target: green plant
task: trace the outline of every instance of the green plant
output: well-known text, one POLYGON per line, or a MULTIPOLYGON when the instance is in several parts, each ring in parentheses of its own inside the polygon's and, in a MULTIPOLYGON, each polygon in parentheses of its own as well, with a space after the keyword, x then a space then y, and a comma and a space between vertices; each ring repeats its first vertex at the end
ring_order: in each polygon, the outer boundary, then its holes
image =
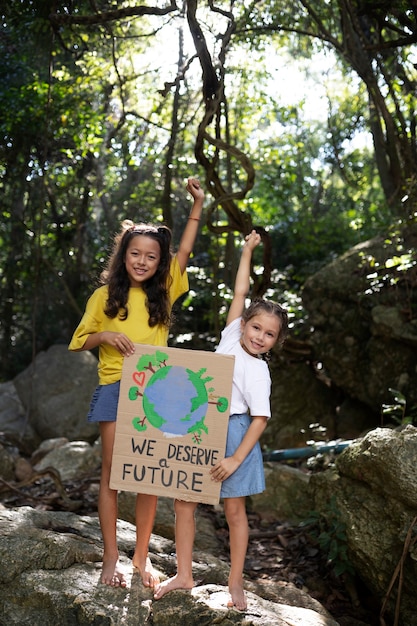
POLYGON ((354 569, 349 559, 347 542, 346 525, 341 519, 335 496, 332 496, 328 504, 326 511, 322 514, 317 511, 312 511, 307 518, 300 525, 309 527, 310 534, 317 542, 329 565, 331 565, 333 573, 338 577, 346 574, 352 576, 355 574, 354 569))
POLYGON ((404 395, 399 391, 389 387, 389 392, 393 398, 391 403, 382 404, 382 421, 385 418, 391 418, 396 423, 400 425, 406 425, 408 424, 417 425, 417 405, 414 405, 409 408, 407 405, 407 401, 404 395))

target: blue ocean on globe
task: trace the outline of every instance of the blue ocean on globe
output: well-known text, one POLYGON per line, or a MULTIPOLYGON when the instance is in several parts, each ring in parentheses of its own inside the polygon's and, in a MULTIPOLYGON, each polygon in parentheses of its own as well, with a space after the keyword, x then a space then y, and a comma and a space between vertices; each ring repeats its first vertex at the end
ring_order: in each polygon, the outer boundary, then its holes
POLYGON ((208 398, 206 393, 202 394, 200 388, 200 400, 199 394, 186 369, 180 366, 167 366, 156 372, 149 381, 144 391, 143 404, 146 416, 150 423, 166 434, 185 436, 193 426, 199 422, 206 416, 208 405, 208 398))

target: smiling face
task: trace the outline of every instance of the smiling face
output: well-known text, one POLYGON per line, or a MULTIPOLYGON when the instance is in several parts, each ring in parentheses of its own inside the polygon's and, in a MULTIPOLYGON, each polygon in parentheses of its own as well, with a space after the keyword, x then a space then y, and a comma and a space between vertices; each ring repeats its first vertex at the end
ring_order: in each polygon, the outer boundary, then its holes
POLYGON ((250 354, 255 357, 270 351, 276 342, 279 336, 281 325, 280 319, 276 315, 261 311, 246 321, 241 320, 241 343, 243 348, 250 354))
POLYGON ((131 287, 140 287, 156 273, 161 257, 161 253, 159 243, 154 239, 145 235, 137 235, 132 237, 126 250, 125 259, 125 265, 127 273, 129 277, 131 287))

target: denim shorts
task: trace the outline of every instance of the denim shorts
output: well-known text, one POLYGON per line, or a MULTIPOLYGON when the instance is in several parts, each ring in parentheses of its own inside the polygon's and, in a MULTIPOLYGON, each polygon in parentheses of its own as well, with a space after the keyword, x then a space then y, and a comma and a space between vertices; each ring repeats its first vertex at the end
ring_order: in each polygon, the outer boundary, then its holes
MULTIPOLYGON (((262 451, 258 441, 243 462, 234 473, 223 482, 221 486, 220 497, 225 498, 248 496, 263 492, 265 489, 265 482, 262 451)), ((247 414, 233 414, 229 418, 225 457, 231 457, 240 444, 248 429, 251 423, 251 417, 247 414)))
POLYGON ((101 421, 109 422, 116 421, 120 386, 120 381, 106 385, 98 385, 95 390, 91 399, 89 411, 87 415, 87 421, 90 423, 103 422, 101 421))

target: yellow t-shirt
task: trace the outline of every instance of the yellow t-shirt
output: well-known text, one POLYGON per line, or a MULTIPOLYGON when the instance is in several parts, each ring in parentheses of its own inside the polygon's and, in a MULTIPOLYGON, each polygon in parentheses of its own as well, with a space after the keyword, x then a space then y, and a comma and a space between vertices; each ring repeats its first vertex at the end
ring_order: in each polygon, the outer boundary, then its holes
MULTIPOLYGON (((74 333, 68 350, 78 350, 82 349, 88 336, 93 333, 105 331, 122 332, 135 343, 148 344, 158 346, 166 346, 168 339, 168 327, 161 325, 150 327, 148 323, 148 314, 145 303, 146 295, 142 288, 130 288, 127 305, 128 311, 128 316, 126 320, 121 320, 118 316, 112 319, 105 315, 104 310, 108 295, 108 286, 104 285, 94 291, 87 303, 84 314, 74 333)), ((103 385, 113 383, 121 379, 122 366, 124 357, 114 347, 107 345, 99 345, 98 382, 103 385)), ((169 298, 171 305, 183 294, 189 290, 188 278, 186 270, 182 275, 177 259, 173 257, 170 270, 172 282, 169 292, 169 298)))

